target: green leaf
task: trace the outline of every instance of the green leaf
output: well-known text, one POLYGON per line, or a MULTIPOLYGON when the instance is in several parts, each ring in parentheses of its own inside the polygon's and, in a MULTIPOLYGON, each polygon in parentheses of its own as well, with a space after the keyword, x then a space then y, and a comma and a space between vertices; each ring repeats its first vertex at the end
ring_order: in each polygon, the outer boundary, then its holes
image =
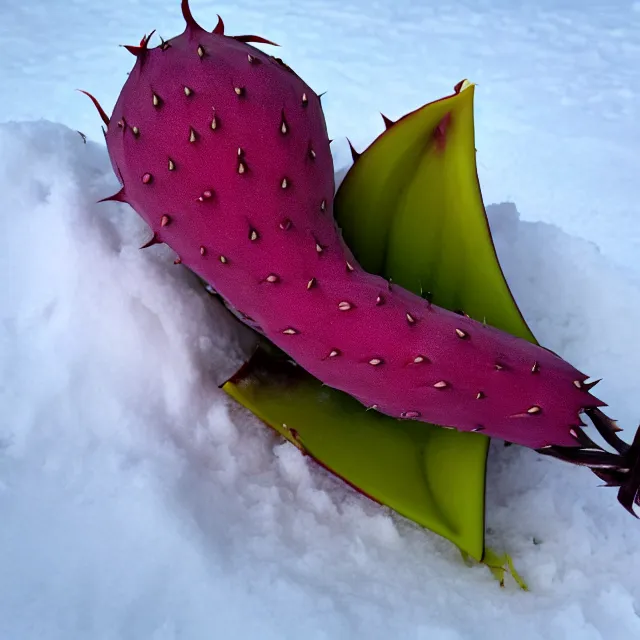
MULTIPOLYGON (((491 239, 476 174, 473 117, 473 85, 461 84, 454 95, 421 107, 389 127, 354 163, 337 192, 334 211, 347 243, 365 269, 384 276, 417 293, 422 289, 432 292, 434 304, 461 311, 509 332, 533 340, 504 280, 491 239)), ((486 462, 489 440, 480 434, 463 433, 413 421, 401 421, 369 411, 348 395, 323 386, 319 381, 275 354, 265 341, 247 366, 222 388, 305 453, 367 495, 455 543, 463 551, 480 562, 484 554, 484 501, 486 462)))

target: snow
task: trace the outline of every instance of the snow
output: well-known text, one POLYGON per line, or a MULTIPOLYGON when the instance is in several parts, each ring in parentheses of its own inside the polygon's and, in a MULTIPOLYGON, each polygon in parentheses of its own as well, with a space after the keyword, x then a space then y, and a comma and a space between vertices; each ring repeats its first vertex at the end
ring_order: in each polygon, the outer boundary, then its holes
MULTIPOLYGON (((116 44, 136 42, 154 27, 165 37, 183 30, 177 0, 103 2, 35 0, 3 7, 0 31, 0 74, 3 84, 0 137, 0 346, 0 639, 34 639, 367 638, 521 638, 627 639, 640 636, 640 528, 592 474, 516 447, 493 443, 488 476, 487 538, 493 547, 508 550, 532 590, 500 589, 484 567, 466 567, 453 545, 361 497, 302 457, 216 388, 249 348, 250 336, 160 248, 139 252, 147 228, 127 206, 95 202, 117 189, 92 106, 75 88, 94 91, 109 111, 133 59, 116 44), (76 129, 90 136, 86 146, 76 129)), ((476 106, 480 178, 500 260, 520 306, 541 342, 602 382, 598 389, 630 439, 639 418, 640 232, 636 152, 640 138, 640 13, 637 2, 561 1, 444 3, 316 1, 302 4, 248 0, 241 6, 192 0, 197 20, 213 26, 219 11, 230 33, 257 32, 284 45, 279 54, 319 91, 329 90, 324 100, 338 170, 347 166, 346 134, 361 149, 381 131, 378 110, 393 118, 447 92, 464 76, 478 83, 476 106)))

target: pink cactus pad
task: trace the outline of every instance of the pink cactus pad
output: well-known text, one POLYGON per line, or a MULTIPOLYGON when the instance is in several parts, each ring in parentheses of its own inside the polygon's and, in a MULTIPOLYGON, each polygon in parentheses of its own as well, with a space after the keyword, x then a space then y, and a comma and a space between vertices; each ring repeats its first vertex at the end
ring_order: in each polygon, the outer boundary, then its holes
MULTIPOLYGON (((153 229, 152 243, 165 243, 177 252, 179 261, 204 279, 250 323, 318 379, 357 398, 365 406, 398 418, 424 421, 467 431, 477 431, 585 465, 616 487, 630 482, 640 442, 632 449, 614 436, 615 426, 598 408, 605 404, 590 394, 587 376, 550 351, 435 305, 362 269, 343 241, 332 214, 334 173, 324 117, 318 95, 285 64, 246 43, 263 39, 248 36, 226 37, 221 20, 212 34, 197 25, 185 0, 182 4, 187 26, 181 35, 150 49, 147 38, 130 50, 138 57, 108 121, 106 140, 113 167, 124 188, 111 198, 129 203, 153 229), (581 412, 586 412, 621 455, 606 453, 591 442, 582 429, 581 412)), ((637 500, 637 487, 624 486, 627 509, 637 500)))

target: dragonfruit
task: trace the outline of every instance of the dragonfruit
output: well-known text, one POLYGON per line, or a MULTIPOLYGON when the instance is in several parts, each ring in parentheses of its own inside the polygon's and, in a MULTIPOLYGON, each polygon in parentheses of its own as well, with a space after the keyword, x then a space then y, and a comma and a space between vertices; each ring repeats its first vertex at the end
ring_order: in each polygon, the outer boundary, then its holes
POLYGON ((591 468, 607 485, 620 487, 618 499, 634 516, 633 503, 640 504, 640 430, 631 447, 616 436, 617 426, 600 410, 605 403, 592 395, 587 376, 549 350, 444 308, 362 269, 347 246, 333 217, 334 170, 320 97, 287 65, 248 43, 274 44, 256 36, 226 36, 221 18, 213 32, 206 32, 193 18, 187 0, 181 2, 187 29, 180 35, 150 49, 148 36, 136 47, 127 47, 137 58, 110 117, 95 102, 106 125, 105 137, 112 165, 123 189, 106 199, 128 203, 149 224, 153 235, 144 247, 163 242, 177 252, 177 260, 208 282, 238 315, 325 384, 354 396, 365 407, 399 419, 423 421, 465 431, 477 431, 591 468), (606 452, 583 432, 582 413, 586 414, 617 453, 606 452))

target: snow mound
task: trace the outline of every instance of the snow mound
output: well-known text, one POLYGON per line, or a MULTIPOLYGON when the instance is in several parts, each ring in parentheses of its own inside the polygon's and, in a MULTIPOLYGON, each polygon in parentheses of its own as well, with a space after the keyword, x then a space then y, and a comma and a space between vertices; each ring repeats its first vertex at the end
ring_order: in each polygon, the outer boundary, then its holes
MULTIPOLYGON (((252 336, 180 266, 166 247, 138 250, 149 236, 144 224, 126 205, 95 202, 118 189, 104 146, 84 142, 74 130, 42 121, 0 124, 0 268, 4 274, 0 304, 0 637, 9 639, 250 638, 421 638, 454 640, 497 637, 615 639, 640 637, 640 584, 632 568, 640 565, 640 528, 592 474, 515 447, 492 446, 488 488, 489 542, 510 552, 532 591, 500 590, 484 568, 467 568, 451 544, 364 499, 311 463, 228 398, 216 385, 238 366, 252 336)), ((498 252, 517 299, 539 340, 594 377, 604 377, 598 392, 630 434, 638 417, 640 280, 605 259, 597 247, 545 223, 522 222, 512 203, 487 207, 498 252)))

